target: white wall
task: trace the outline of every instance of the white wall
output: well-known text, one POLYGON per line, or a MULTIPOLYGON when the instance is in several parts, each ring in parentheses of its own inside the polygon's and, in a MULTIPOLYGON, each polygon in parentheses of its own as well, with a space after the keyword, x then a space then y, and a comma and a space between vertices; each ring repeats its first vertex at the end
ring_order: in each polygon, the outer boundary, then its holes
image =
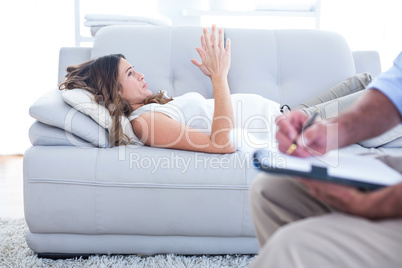
POLYGON ((402 0, 322 0, 321 29, 338 32, 344 36, 348 42, 352 50, 374 50, 379 51, 382 63, 383 72, 390 67, 394 59, 402 49, 402 18, 401 14, 402 8, 402 0))
POLYGON ((65 0, 54 1, 50 0, 20 0, 18 1, 0 1, 0 49, 1 53, 0 80, 0 154, 23 153, 30 145, 28 137, 28 130, 33 120, 28 113, 29 106, 43 93, 57 86, 58 54, 60 46, 74 46, 74 18, 73 1, 65 0))
MULTIPOLYGON (((6 0, 0 2, 0 49, 1 53, 0 78, 0 155, 9 154, 22 154, 30 145, 28 130, 34 120, 29 115, 29 108, 33 102, 46 92, 57 87, 58 55, 60 47, 74 46, 74 0, 20 0, 14 1, 6 0)), ((156 9, 157 0, 147 0, 146 4, 141 4, 144 0, 116 0, 112 1, 100 0, 81 0, 82 11, 90 13, 135 14, 147 14, 146 9, 156 9)), ((89 28, 83 29, 89 32, 89 28)))
POLYGON ((188 17, 182 16, 182 9, 197 10, 204 10, 208 9, 208 5, 207 0, 158 0, 158 13, 169 18, 172 20, 172 24, 176 26, 200 26, 200 17, 188 17))

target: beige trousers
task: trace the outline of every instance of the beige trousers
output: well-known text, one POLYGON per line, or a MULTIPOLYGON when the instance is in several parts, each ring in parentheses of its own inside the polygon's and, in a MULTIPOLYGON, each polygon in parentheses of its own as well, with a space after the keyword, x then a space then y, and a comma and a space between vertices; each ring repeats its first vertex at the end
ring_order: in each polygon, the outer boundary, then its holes
MULTIPOLYGON (((274 176, 262 172, 253 182, 250 189, 250 199, 253 218, 256 233, 260 247, 260 253, 250 267, 254 268, 259 267, 287 268, 300 267, 313 268, 346 267, 357 268, 402 267, 402 218, 378 221, 372 221, 334 211, 331 207, 311 196, 303 185, 295 179, 285 176, 274 176)), ((396 167, 401 173, 402 157, 394 157, 384 156, 381 160, 396 167)))

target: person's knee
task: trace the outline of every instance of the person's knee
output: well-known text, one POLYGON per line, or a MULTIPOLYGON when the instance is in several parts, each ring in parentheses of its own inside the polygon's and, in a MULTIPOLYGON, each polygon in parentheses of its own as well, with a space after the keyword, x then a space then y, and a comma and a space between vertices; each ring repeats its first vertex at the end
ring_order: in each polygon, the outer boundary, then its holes
POLYGON ((263 173, 261 173, 257 175, 257 176, 253 181, 250 187, 249 194, 249 199, 251 204, 257 207, 260 203, 261 204, 266 202, 264 201, 270 200, 275 197, 274 196, 276 185, 275 181, 278 179, 277 176, 274 176, 269 174, 263 173))
POLYGON ((251 201, 252 202, 260 198, 265 190, 270 188, 269 185, 269 179, 268 179, 270 176, 264 173, 259 173, 255 179, 253 181, 250 186, 249 194, 249 198, 251 201))
MULTIPOLYGON (((281 267, 296 267, 297 265, 304 264, 300 267, 310 267, 305 264, 317 263, 325 263, 325 259, 328 258, 327 254, 325 250, 328 246, 329 240, 324 234, 331 231, 324 226, 315 224, 315 219, 308 219, 289 224, 277 230, 266 244, 268 257, 270 263, 278 265, 281 267)), ((320 222, 319 217, 316 222, 320 222)))
POLYGON ((290 178, 286 176, 273 175, 265 173, 260 173, 254 180, 250 186, 249 197, 250 201, 252 204, 260 202, 262 200, 270 200, 275 202, 279 202, 284 198, 288 198, 293 192, 298 191, 301 186, 294 178, 290 178))
MULTIPOLYGON (((279 266, 276 267, 296 267, 298 261, 305 257, 309 254, 314 246, 311 239, 311 232, 302 225, 296 224, 289 224, 277 230, 273 235, 268 241, 265 247, 267 247, 265 252, 268 256, 266 257, 269 263, 274 264, 279 266)), ((269 267, 275 267, 274 265, 269 267)))
POLYGON ((291 247, 297 250, 304 249, 306 244, 309 243, 310 233, 309 228, 305 228, 300 222, 294 222, 296 223, 291 223, 277 230, 277 232, 271 237, 270 242, 271 247, 275 248, 279 250, 286 250, 291 247))

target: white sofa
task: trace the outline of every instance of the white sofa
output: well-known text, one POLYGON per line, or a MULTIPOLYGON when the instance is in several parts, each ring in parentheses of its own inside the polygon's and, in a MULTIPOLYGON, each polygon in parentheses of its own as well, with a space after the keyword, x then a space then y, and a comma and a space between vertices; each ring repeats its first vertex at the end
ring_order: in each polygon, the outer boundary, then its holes
MULTIPOLYGON (((85 115, 77 112, 64 102, 59 91, 54 89, 38 99, 30 109, 30 114, 38 120, 32 125, 29 133, 32 145, 24 154, 24 196, 26 221, 29 227, 27 242, 30 248, 43 256, 72 256, 55 254, 144 254, 170 253, 185 254, 250 254, 258 252, 248 201, 248 187, 258 172, 252 167, 249 155, 238 152, 226 155, 219 155, 176 150, 151 148, 144 146, 125 146, 109 148, 106 131, 85 115), (152 163, 152 159, 166 162, 158 166, 152 163)), ((226 29, 224 34, 232 40, 232 65, 229 75, 231 93, 255 93, 283 104, 293 106, 320 93, 356 73, 368 72, 374 77, 381 73, 379 57, 376 52, 351 52, 345 39, 336 33, 312 30, 272 30, 226 29)), ((199 45, 202 29, 191 27, 152 27, 112 26, 101 29, 97 34, 92 48, 62 48, 60 52, 59 81, 63 79, 66 66, 111 53, 122 53, 143 74, 152 91, 165 90, 174 97, 193 90, 209 98, 213 97, 210 81, 189 60, 198 56, 194 48, 199 45)))

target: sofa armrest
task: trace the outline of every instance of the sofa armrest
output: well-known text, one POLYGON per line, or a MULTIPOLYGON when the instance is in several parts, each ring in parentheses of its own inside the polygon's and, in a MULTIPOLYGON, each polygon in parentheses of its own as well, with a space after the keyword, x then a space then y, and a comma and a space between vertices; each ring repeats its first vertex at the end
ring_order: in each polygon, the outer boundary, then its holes
POLYGON ((78 64, 90 59, 92 47, 64 47, 60 49, 59 56, 59 62, 58 79, 58 83, 57 87, 63 81, 66 74, 66 67, 70 65, 78 64))
POLYGON ((40 121, 35 121, 29 129, 29 138, 32 145, 37 146, 74 146, 86 148, 93 148, 96 146, 86 141, 75 135, 65 130, 39 122, 40 121))
POLYGON ((381 74, 381 66, 380 59, 379 55, 377 51, 355 51, 353 52, 354 62, 355 60, 356 73, 360 73, 367 72, 371 74, 373 78, 374 78, 381 74))

